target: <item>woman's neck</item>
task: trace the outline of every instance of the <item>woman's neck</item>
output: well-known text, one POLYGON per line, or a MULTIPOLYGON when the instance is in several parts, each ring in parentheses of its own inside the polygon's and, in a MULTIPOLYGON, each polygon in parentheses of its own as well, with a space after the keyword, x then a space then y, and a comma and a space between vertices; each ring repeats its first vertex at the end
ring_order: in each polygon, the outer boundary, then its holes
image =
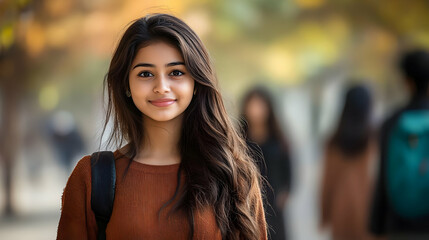
POLYGON ((258 123, 250 124, 249 122, 249 137, 250 139, 258 144, 262 144, 263 143, 267 140, 268 136, 268 130, 266 124, 258 123))
POLYGON ((147 117, 144 117, 143 122, 143 131, 144 133, 141 150, 137 154, 134 160, 142 163, 153 165, 169 165, 179 163, 181 161, 180 157, 179 142, 181 133, 183 116, 181 115, 169 121, 163 122, 155 121, 147 117))

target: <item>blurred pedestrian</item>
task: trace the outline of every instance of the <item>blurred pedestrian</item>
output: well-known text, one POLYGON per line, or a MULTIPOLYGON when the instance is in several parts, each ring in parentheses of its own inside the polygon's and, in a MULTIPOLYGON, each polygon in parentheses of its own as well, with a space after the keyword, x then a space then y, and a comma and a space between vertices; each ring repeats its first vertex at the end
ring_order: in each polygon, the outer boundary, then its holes
POLYGON ((384 122, 381 130, 380 141, 380 163, 371 212, 370 227, 371 232, 379 236, 386 236, 390 240, 412 240, 429 239, 429 96, 428 92, 429 78, 429 52, 425 50, 414 50, 404 54, 400 61, 400 66, 405 78, 411 98, 406 105, 398 110, 384 122))
POLYGON ((285 223, 283 214, 290 191, 291 185, 291 166, 289 154, 288 145, 282 131, 274 110, 273 100, 268 90, 261 87, 256 87, 248 92, 243 99, 242 106, 242 115, 245 121, 244 126, 245 134, 251 147, 253 142, 260 146, 265 161, 258 162, 262 174, 267 180, 272 189, 268 189, 266 193, 266 216, 267 222, 271 229, 269 238, 273 240, 280 240, 286 238, 285 223))
POLYGON ((111 214, 103 219, 94 213, 91 203, 98 192, 92 192, 92 175, 91 155, 80 160, 69 179, 62 198, 62 211, 59 223, 57 239, 99 239, 103 232, 106 239, 143 239, 147 240, 170 239, 180 240, 191 239, 233 240, 238 239, 261 240, 267 239, 266 226, 260 186, 260 174, 249 153, 248 148, 229 118, 217 86, 217 78, 208 53, 201 41, 191 28, 178 18, 167 14, 152 14, 133 21, 125 31, 114 53, 105 82, 108 93, 108 104, 105 127, 111 118, 114 122, 110 140, 117 140, 119 149, 114 152, 107 152, 114 161, 115 170, 108 171, 105 178, 94 178, 100 182, 105 182, 117 175, 115 187, 107 186, 106 191, 114 189, 114 203, 110 202, 100 207, 112 205, 111 214))
POLYGON ((52 146, 62 166, 64 166, 67 170, 67 174, 69 174, 73 168, 76 160, 77 156, 84 153, 85 149, 85 144, 82 137, 80 132, 76 124, 73 116, 70 112, 62 110, 55 113, 49 121, 48 126, 48 133, 50 140, 52 146))
POLYGON ((368 239, 369 235, 367 228, 371 182, 369 170, 370 162, 375 154, 375 149, 373 129, 371 124, 372 98, 369 90, 365 86, 357 85, 348 89, 345 97, 345 101, 337 128, 326 144, 325 151, 321 199, 321 229, 330 228, 332 240, 363 240, 368 239))

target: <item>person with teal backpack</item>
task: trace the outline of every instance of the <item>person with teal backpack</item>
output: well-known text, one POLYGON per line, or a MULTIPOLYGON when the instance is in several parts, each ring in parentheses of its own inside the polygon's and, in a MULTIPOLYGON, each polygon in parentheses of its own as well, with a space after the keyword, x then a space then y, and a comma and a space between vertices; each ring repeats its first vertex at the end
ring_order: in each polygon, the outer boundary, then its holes
POLYGON ((405 54, 400 61, 400 66, 405 76, 412 97, 408 104, 398 111, 383 124, 380 136, 380 163, 377 182, 374 191, 370 222, 370 230, 374 235, 385 236, 390 240, 412 240, 429 239, 429 89, 429 52, 422 50, 414 50, 405 54))
POLYGON ((407 218, 415 218, 424 216, 429 214, 429 206, 428 202, 429 196, 429 119, 429 110, 414 110, 405 112, 401 116, 391 134, 388 145, 387 183, 387 190, 393 209, 400 215, 407 218))

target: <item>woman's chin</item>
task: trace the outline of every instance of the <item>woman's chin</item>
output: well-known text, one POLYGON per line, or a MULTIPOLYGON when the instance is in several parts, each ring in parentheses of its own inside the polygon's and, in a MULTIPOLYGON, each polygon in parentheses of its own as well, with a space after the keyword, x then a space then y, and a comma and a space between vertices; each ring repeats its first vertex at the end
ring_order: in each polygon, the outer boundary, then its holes
POLYGON ((174 120, 177 120, 179 116, 183 115, 181 114, 177 115, 149 115, 151 116, 146 115, 146 117, 150 119, 151 121, 158 122, 170 122, 174 120))

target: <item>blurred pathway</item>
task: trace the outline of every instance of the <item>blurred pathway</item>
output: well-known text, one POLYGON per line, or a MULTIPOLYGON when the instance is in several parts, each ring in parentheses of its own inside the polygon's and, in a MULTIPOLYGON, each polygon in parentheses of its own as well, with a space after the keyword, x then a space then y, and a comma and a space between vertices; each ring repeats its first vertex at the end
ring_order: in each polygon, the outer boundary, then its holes
POLYGON ((56 230, 58 222, 59 216, 59 212, 44 212, 46 213, 35 214, 33 215, 19 216, 11 218, 0 218, 0 239, 5 240, 25 240, 29 239, 36 240, 47 240, 56 238, 56 230))

